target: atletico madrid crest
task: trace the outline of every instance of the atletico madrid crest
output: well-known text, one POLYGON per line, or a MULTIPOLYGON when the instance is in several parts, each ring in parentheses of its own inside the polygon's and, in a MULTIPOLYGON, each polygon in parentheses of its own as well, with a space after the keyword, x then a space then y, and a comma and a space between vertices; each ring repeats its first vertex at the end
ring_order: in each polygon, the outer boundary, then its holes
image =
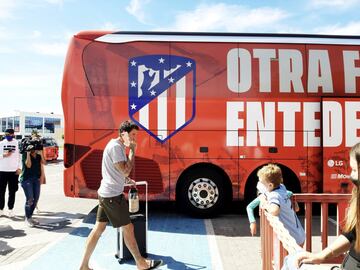
POLYGON ((132 120, 140 126, 158 141, 163 143, 190 123, 193 119, 195 115, 195 100, 196 64, 194 60, 189 58, 171 55, 147 55, 133 58, 129 60, 129 114, 132 120))

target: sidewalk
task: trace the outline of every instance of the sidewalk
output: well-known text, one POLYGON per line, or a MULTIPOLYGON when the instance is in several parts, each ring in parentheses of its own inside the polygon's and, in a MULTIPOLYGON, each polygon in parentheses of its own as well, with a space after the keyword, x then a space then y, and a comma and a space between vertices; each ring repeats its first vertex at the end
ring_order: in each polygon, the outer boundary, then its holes
MULTIPOLYGON (((35 228, 28 228, 24 222, 24 209, 25 197, 21 186, 17 194, 15 209, 15 217, 11 219, 5 216, 0 217, 0 269, 18 270, 47 269, 50 265, 52 269, 76 269, 83 251, 86 239, 95 221, 95 213, 89 213, 97 204, 97 200, 73 198, 68 198, 63 195, 63 183, 62 178, 63 164, 59 162, 46 165, 47 184, 42 186, 39 206, 41 213, 34 216, 42 223, 35 228), (68 267, 64 268, 65 263, 68 267)), ((246 215, 234 210, 213 219, 206 220, 190 218, 181 214, 173 207, 162 207, 158 204, 152 204, 149 225, 149 252, 153 258, 162 258, 166 264, 161 269, 179 270, 184 269, 201 269, 230 270, 234 269, 261 270, 260 237, 249 237, 249 225, 246 215)), ((134 265, 119 265, 114 258, 116 240, 116 231, 109 228, 101 239, 100 248, 96 250, 91 263, 99 269, 135 269, 134 265)), ((313 236, 314 250, 320 250, 320 236, 313 236)), ((319 228, 320 218, 314 218, 314 229, 319 228)))
MULTIPOLYGON (((48 163, 45 168, 47 179, 47 184, 41 186, 41 192, 39 204, 40 213, 33 216, 41 223, 35 228, 30 228, 25 225, 24 220, 24 213, 25 195, 20 185, 16 196, 16 200, 14 209, 15 217, 10 219, 6 216, 0 216, 0 269, 21 269, 32 260, 43 251, 60 240, 80 224, 82 220, 97 204, 96 200, 68 198, 63 195, 62 174, 62 169, 63 165, 61 161, 60 163, 48 163)), ((5 215, 8 209, 4 209, 5 215)))
MULTIPOLYGON (((20 270, 25 269, 46 269, 48 265, 53 269, 64 269, 64 263, 68 266, 67 269, 74 269, 78 266, 81 254, 83 251, 86 238, 92 228, 94 220, 94 213, 89 213, 97 204, 96 200, 72 198, 67 198, 63 195, 62 178, 62 163, 51 163, 46 166, 47 184, 42 186, 39 207, 42 212, 35 217, 42 223, 34 229, 26 227, 24 221, 24 208, 25 198, 21 186, 17 194, 15 209, 16 218, 0 217, 0 269, 20 270)), ((245 216, 237 215, 226 215, 210 220, 194 219, 174 212, 174 210, 160 209, 155 204, 152 208, 149 224, 149 252, 153 258, 162 258, 166 264, 160 269, 210 269, 223 270, 238 268, 244 265, 247 270, 260 270, 259 237, 245 237, 248 233, 248 222, 245 216)), ((116 239, 115 231, 111 227, 102 238, 102 248, 96 249, 92 264, 99 269, 136 269, 131 265, 119 265, 114 258, 116 239)))

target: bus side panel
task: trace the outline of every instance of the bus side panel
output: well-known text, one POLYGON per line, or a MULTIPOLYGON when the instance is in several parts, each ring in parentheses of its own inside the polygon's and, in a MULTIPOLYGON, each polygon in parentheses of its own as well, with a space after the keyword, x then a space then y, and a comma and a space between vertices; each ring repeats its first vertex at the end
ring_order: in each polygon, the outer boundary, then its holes
MULTIPOLYGON (((80 98, 76 99, 76 113, 75 117, 76 129, 76 145, 88 145, 92 148, 79 160, 75 166, 76 170, 75 174, 78 188, 77 193, 83 197, 87 194, 92 197, 92 193, 97 190, 100 184, 101 176, 101 166, 102 152, 109 140, 118 136, 117 128, 115 128, 115 123, 119 123, 126 118, 126 100, 120 97, 94 97, 90 98, 80 98), (104 120, 103 113, 105 116, 105 120, 109 118, 108 112, 112 112, 111 121, 104 120), (92 114, 98 114, 97 119, 92 119, 92 114), (113 108, 109 111, 104 108, 113 108)), ((141 130, 138 132, 135 165, 130 176, 137 181, 141 181, 145 180, 149 182, 149 198, 155 197, 159 200, 164 200, 169 198, 168 189, 168 183, 169 179, 168 172, 169 167, 168 148, 168 143, 160 145, 154 143, 154 139, 148 135, 145 131, 141 130)))
POLYGON ((82 55, 84 47, 90 43, 90 41, 73 38, 69 46, 64 68, 62 87, 62 92, 61 96, 64 115, 64 164, 66 168, 64 170, 64 192, 66 196, 76 196, 75 191, 75 174, 74 167, 71 165, 75 162, 74 147, 74 115, 75 111, 74 98, 76 96, 87 96, 91 95, 90 89, 84 73, 82 62, 82 55))
MULTIPOLYGON (((230 179, 232 186, 232 195, 234 199, 239 199, 238 179, 237 175, 238 167, 237 163, 238 153, 238 147, 227 148, 226 143, 226 100, 237 97, 237 91, 233 92, 228 90, 227 83, 227 56, 229 51, 237 47, 237 43, 198 43, 172 42, 170 45, 170 54, 192 59, 195 63, 196 89, 193 119, 181 130, 171 138, 170 153, 171 166, 170 168, 171 198, 175 200, 175 193, 177 182, 182 172, 197 163, 206 163, 218 166, 230 179)), ((175 96, 174 92, 170 93, 175 96)))
MULTIPOLYGON (((130 60, 135 57, 150 55, 169 55, 169 42, 136 42, 117 44, 110 44, 94 42, 88 46, 84 52, 84 69, 92 91, 95 96, 120 96, 128 102, 128 96, 129 88, 133 91, 141 91, 141 86, 137 84, 130 88, 129 73, 129 68, 133 67, 136 71, 137 66, 131 66, 130 60)), ((165 68, 169 66, 169 63, 164 63, 165 68)), ((128 110, 128 105, 123 109, 128 110)))
MULTIPOLYGON (((127 111, 128 103, 125 98, 118 96, 99 96, 97 97, 90 97, 76 98, 75 103, 75 109, 74 122, 76 130, 113 130, 118 128, 121 122, 128 118, 128 109, 127 111)), ((98 138, 94 138, 95 141, 98 138)))
MULTIPOLYGON (((292 160, 303 160, 298 171, 303 173, 301 177, 306 184, 307 158, 307 150, 304 144, 303 121, 303 107, 301 101, 306 101, 306 97, 301 100, 290 90, 286 95, 288 104, 283 106, 290 106, 295 102, 301 112, 296 113, 294 128, 300 132, 286 130, 287 136, 292 132, 296 144, 289 146, 284 145, 284 123, 286 118, 278 108, 280 100, 276 97, 279 93, 279 63, 278 58, 280 53, 294 52, 300 54, 303 72, 300 85, 304 86, 307 79, 305 45, 275 44, 239 44, 205 43, 200 46, 198 44, 177 42, 171 44, 171 54, 180 54, 195 60, 196 64, 197 87, 196 92, 196 114, 194 120, 182 131, 172 138, 172 144, 181 149, 185 141, 188 148, 183 147, 182 156, 186 158, 202 158, 207 162, 212 158, 222 158, 241 159, 237 165, 230 168, 229 175, 234 175, 235 167, 242 174, 237 177, 231 177, 233 184, 244 187, 248 176, 257 167, 251 166, 251 170, 242 163, 242 158, 271 160, 286 159, 289 167, 293 167, 292 160), (248 90, 229 88, 229 74, 235 73, 230 69, 234 68, 229 62, 229 58, 232 54, 241 61, 246 61, 247 56, 255 58, 250 72, 251 80, 248 90), (270 73, 271 79, 270 89, 260 89, 263 91, 272 90, 271 97, 256 98, 259 87, 264 87, 260 82, 261 65, 256 59, 262 52, 273 53, 274 60, 270 63, 272 72, 270 73), (263 124, 268 131, 263 131, 260 140, 257 123, 253 131, 246 126, 250 122, 254 123, 252 112, 246 110, 251 107, 257 112, 261 110, 263 119, 258 124, 263 124), (208 147, 209 152, 204 154, 200 152, 200 146, 208 147), (266 138, 271 136, 276 139, 268 144, 266 138), (277 148, 275 153, 270 152, 270 147, 277 148), (241 125, 233 125, 234 121, 239 124, 241 120, 241 125), (239 184, 238 179, 243 182, 239 184), (272 125, 272 130, 268 128, 272 125), (265 110, 266 105, 269 109, 265 110)), ((234 198, 238 198, 243 196, 244 189, 240 190, 234 190, 234 198)), ((171 169, 171 175, 177 175, 176 170, 171 169)))
POLYGON ((77 197, 77 195, 74 190, 74 168, 70 168, 72 169, 64 169, 63 173, 63 177, 64 181, 63 183, 64 195, 68 197, 77 197))
MULTIPOLYGON (((149 185, 149 199, 154 200, 169 200, 168 186, 169 178, 168 174, 169 164, 167 145, 156 146, 151 144, 149 135, 143 131, 139 131, 137 139, 138 146, 136 151, 134 167, 129 177, 137 181, 148 181, 149 185)), ((76 193, 79 197, 89 197, 96 198, 101 179, 101 167, 103 151, 106 145, 112 138, 116 138, 118 134, 118 130, 76 130, 76 137, 81 138, 82 143, 91 145, 91 150, 86 153, 75 165, 76 193), (93 140, 94 137, 98 137, 96 141, 93 140)))
POLYGON ((349 179, 351 169, 349 163, 349 152, 351 147, 360 141, 359 131, 360 127, 360 98, 349 97, 347 98, 330 98, 323 98, 322 104, 323 106, 323 154, 323 158, 324 180, 323 179, 324 192, 339 193, 351 193, 352 185, 349 179))
POLYGON ((308 96, 317 96, 322 95, 322 125, 321 129, 322 137, 322 146, 321 153, 314 154, 312 162, 309 161, 309 175, 317 168, 321 168, 321 172, 316 172, 318 176, 318 180, 316 185, 320 191, 332 193, 349 193, 351 190, 351 185, 348 180, 350 169, 348 165, 348 156, 349 148, 360 140, 360 136, 356 135, 358 126, 356 112, 359 111, 358 105, 354 104, 354 109, 351 113, 347 113, 345 102, 359 102, 355 96, 359 96, 359 78, 351 76, 354 70, 359 68, 359 63, 356 57, 359 53, 359 46, 343 45, 306 45, 309 69, 308 72, 308 96), (351 58, 355 56, 355 60, 351 58))
MULTIPOLYGON (((168 43, 163 42, 153 43, 111 44, 84 41, 80 41, 75 39, 69 49, 68 59, 66 65, 63 88, 63 100, 65 115, 67 116, 65 129, 67 134, 65 142, 72 146, 69 156, 71 159, 64 175, 64 185, 66 188, 70 187, 74 191, 74 178, 82 186, 84 181, 80 164, 80 158, 81 160, 91 153, 99 161, 99 153, 92 153, 104 147, 105 143, 98 149, 90 150, 89 142, 81 137, 77 137, 76 145, 74 142, 74 129, 88 129, 88 135, 93 141, 98 139, 96 132, 92 132, 93 129, 110 129, 110 132, 117 129, 121 121, 129 118, 128 109, 128 75, 129 59, 136 56, 153 53, 164 54, 169 54, 168 43), (73 94, 79 97, 86 97, 90 94, 99 96, 97 100, 88 99, 81 104, 76 105, 77 114, 73 111, 75 107, 73 94), (112 101, 113 97, 120 97, 120 99, 112 101), (69 66, 73 67, 77 70, 70 70, 69 66), (76 87, 70 89, 69 85, 76 87), (79 162, 77 165, 72 165, 76 162, 79 162), (70 118, 75 115, 76 119, 70 118), (90 87, 86 88, 89 82, 90 87)), ((167 162, 161 170, 165 175, 165 182, 160 184, 157 193, 161 193, 168 198, 168 166, 167 162)), ((148 149, 143 152, 149 155, 153 152, 148 149)), ((86 190, 81 194, 92 193, 86 190)), ((78 185, 76 194, 80 194, 78 185)), ((96 188, 96 184, 90 187, 96 188)))
MULTIPOLYGON (((170 53, 173 55, 178 55, 183 57, 187 57, 195 61, 196 67, 196 102, 209 101, 236 98, 238 93, 237 89, 234 92, 228 89, 228 79, 227 75, 228 61, 228 52, 237 48, 237 43, 190 43, 172 42, 170 48, 170 53)), ((214 129, 221 129, 225 124, 225 118, 221 118, 221 116, 217 116, 215 120, 222 120, 221 124, 217 121, 213 123, 209 121, 198 123, 203 126, 198 126, 199 129, 214 129)), ((216 111, 217 108, 208 107, 208 110, 212 111, 216 111)), ((199 112, 195 115, 197 117, 203 113, 199 112)), ((239 55, 235 52, 236 56, 239 55)))
POLYGON ((97 198, 97 189, 99 188, 101 179, 101 167, 103 150, 109 140, 117 136, 116 130, 108 130, 79 129, 75 129, 75 145, 86 145, 90 148, 84 153, 76 153, 81 150, 75 149, 75 154, 78 158, 76 163, 73 165, 75 172, 75 192, 78 197, 97 198))
POLYGON ((232 195, 234 199, 239 199, 238 178, 238 164, 237 160, 238 152, 237 148, 228 149, 225 145, 225 131, 203 130, 205 131, 193 130, 189 127, 171 138, 170 149, 170 166, 171 199, 175 199, 175 193, 177 182, 183 171, 193 165, 199 163, 212 164, 218 166, 230 179, 232 186, 232 195))
POLYGON ((359 55, 359 46, 339 45, 306 45, 306 50, 308 57, 308 63, 309 67, 308 74, 308 87, 307 91, 309 96, 316 96, 320 97, 333 96, 333 97, 358 96, 360 87, 359 78, 353 77, 355 68, 359 69, 359 63, 356 57, 352 62, 351 59, 354 55, 359 55), (350 58, 345 55, 351 55, 350 60, 347 61, 343 58, 350 58), (345 70, 347 70, 347 74, 345 74, 345 70))
MULTIPOLYGON (((313 193, 318 193, 323 192, 322 179, 323 179, 322 166, 322 153, 323 155, 322 147, 307 147, 307 153, 308 157, 307 162, 302 171, 302 176, 305 172, 307 181, 301 181, 301 188, 302 192, 313 193)), ((312 137, 319 136, 320 130, 315 131, 317 132, 308 131, 307 134, 311 134, 312 137)))

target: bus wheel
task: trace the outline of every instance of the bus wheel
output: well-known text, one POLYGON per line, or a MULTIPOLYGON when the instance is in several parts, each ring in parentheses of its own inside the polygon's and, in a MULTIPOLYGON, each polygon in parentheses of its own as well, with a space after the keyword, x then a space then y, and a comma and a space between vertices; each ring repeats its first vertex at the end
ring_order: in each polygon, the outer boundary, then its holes
POLYGON ((200 217, 205 217, 215 215, 223 206, 225 202, 225 193, 224 186, 222 182, 222 177, 216 170, 207 168, 198 168, 187 173, 183 176, 178 190, 177 197, 181 207, 188 213, 200 217))

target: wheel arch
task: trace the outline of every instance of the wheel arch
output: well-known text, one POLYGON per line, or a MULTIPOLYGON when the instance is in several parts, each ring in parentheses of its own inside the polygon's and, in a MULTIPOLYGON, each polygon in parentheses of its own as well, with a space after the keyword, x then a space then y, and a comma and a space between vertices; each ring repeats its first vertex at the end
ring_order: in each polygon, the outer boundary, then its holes
MULTIPOLYGON (((301 193, 301 184, 299 178, 293 170, 289 167, 281 163, 274 163, 276 164, 280 167, 282 172, 284 184, 286 188, 294 193, 301 193)), ((270 163, 265 163, 259 166, 250 173, 246 181, 244 195, 245 200, 247 203, 249 202, 256 197, 256 185, 258 181, 257 173, 259 169, 266 165, 270 163)))

